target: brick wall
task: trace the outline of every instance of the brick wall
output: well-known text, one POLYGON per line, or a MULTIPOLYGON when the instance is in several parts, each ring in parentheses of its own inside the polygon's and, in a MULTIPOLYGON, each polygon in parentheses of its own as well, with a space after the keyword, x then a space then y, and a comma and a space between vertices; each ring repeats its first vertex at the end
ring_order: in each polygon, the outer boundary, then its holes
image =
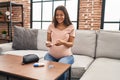
MULTIPOLYGON (((25 27, 29 28, 30 26, 30 0, 12 0, 12 3, 13 2, 21 4, 23 4, 24 18, 24 27, 25 27)), ((19 14, 21 13, 21 11, 20 7, 14 7, 12 10, 13 14, 12 19, 14 21, 21 21, 22 20, 21 17, 23 15, 19 14)), ((2 25, 0 22, 0 35, 2 30, 6 30, 7 32, 7 24, 3 23, 2 25)), ((11 0, 0 0, 0 2, 2 2, 11 1, 11 0)), ((7 8, 3 9, 4 14, 6 10, 6 9, 7 8)), ((21 24, 17 24, 15 25, 19 25, 21 24)))
POLYGON ((102 2, 102 0, 80 0, 80 5, 79 14, 80 12, 79 17, 79 29, 88 30, 99 30, 100 29, 101 17, 102 2))
MULTIPOLYGON (((101 14, 102 0, 80 0, 80 4, 79 13, 80 11, 79 18, 79 29, 88 30, 99 30, 100 28, 101 14)), ((23 4, 24 12, 24 26, 29 28, 30 26, 30 0, 11 0, 14 2, 18 3, 23 4)), ((7 28, 5 24, 0 24, 0 31, 4 29, 8 29, 7 28), (1 27, 2 26, 4 27, 1 27)), ((7 1, 11 1, 9 0, 0 0, 0 2, 7 1)), ((13 18, 16 20, 18 20, 18 16, 17 18, 13 18)), ((17 14, 16 15, 17 17, 17 14)))

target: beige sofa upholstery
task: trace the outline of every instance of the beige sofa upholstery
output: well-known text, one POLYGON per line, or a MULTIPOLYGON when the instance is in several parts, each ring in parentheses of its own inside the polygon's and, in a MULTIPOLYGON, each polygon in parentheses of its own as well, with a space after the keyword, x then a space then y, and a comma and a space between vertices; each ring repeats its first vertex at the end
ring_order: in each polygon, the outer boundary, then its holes
MULTIPOLYGON (((117 32, 111 31, 106 31, 100 30, 102 31, 86 30, 76 30, 76 35, 74 43, 74 45, 72 48, 73 55, 75 59, 75 61, 73 65, 72 66, 72 73, 71 71, 72 76, 72 80, 108 80, 120 80, 120 75, 119 77, 120 71, 119 67, 120 65, 120 46, 120 33, 118 30, 117 32)), ((33 53, 38 55, 40 58, 45 56, 44 55, 47 53, 47 47, 45 46, 46 36, 46 31, 44 30, 38 30, 37 43, 37 50, 14 50, 12 47, 12 43, 10 43, 0 44, 0 53, 3 54, 11 54, 23 56, 24 55, 33 53)))
POLYGON ((120 75, 119 77, 120 71, 120 33, 119 31, 115 32, 117 31, 106 31, 100 30, 102 31, 98 32, 97 37, 97 41, 96 54, 95 59, 94 61, 86 71, 83 76, 82 76, 80 80, 120 80, 120 75))

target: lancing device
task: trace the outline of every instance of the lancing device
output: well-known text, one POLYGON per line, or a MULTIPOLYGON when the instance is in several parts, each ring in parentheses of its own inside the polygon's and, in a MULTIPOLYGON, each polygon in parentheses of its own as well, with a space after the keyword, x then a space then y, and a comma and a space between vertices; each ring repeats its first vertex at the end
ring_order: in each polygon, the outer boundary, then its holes
POLYGON ((42 63, 34 63, 33 66, 36 67, 42 67, 46 64, 42 63))

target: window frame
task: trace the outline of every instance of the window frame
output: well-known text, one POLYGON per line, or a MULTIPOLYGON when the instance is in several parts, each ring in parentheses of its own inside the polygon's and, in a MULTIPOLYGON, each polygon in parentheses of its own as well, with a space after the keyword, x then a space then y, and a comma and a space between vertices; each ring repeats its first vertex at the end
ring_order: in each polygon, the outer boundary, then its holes
POLYGON ((106 0, 102 0, 102 8, 101 21, 101 25, 100 29, 104 29, 106 27, 103 25, 108 24, 112 24, 110 25, 117 24, 119 25, 118 27, 119 27, 118 31, 119 29, 120 31, 120 26, 120 20, 116 21, 111 21, 113 20, 107 21, 105 21, 105 14, 106 4, 106 0))
MULTIPOLYGON (((42 8, 43 10, 43 3, 46 2, 52 2, 52 18, 54 15, 53 16, 54 12, 54 4, 55 0, 45 0, 37 1, 31 0, 31 4, 29 5, 31 5, 31 9, 30 14, 31 15, 30 18, 30 28, 32 28, 33 24, 33 22, 40 22, 41 23, 41 27, 39 28, 43 29, 43 23, 46 22, 51 22, 53 20, 51 19, 50 21, 46 20, 43 21, 42 17, 41 18, 41 19, 42 20, 38 21, 33 20, 33 3, 41 3, 41 16, 42 16, 43 11, 42 8)), ((80 1, 81 0, 78 0, 77 7, 77 17, 76 21, 74 21, 71 20, 73 24, 75 22, 76 26, 75 28, 78 29, 79 27, 79 9, 80 3, 79 5, 80 1)), ((66 6, 67 0, 56 0, 59 1, 64 1, 64 6, 66 6)))

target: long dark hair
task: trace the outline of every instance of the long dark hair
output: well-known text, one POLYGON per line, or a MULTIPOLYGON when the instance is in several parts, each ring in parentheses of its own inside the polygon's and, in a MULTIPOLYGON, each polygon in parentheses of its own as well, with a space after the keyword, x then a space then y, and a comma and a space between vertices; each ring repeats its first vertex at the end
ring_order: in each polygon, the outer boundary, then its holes
POLYGON ((64 23, 66 27, 72 24, 72 22, 70 20, 69 15, 66 8, 65 7, 61 5, 62 6, 58 6, 55 10, 54 17, 53 16, 53 21, 51 22, 53 22, 55 27, 57 27, 58 21, 57 23, 56 16, 56 11, 59 10, 63 11, 63 12, 65 16, 64 22, 62 23, 64 23))

